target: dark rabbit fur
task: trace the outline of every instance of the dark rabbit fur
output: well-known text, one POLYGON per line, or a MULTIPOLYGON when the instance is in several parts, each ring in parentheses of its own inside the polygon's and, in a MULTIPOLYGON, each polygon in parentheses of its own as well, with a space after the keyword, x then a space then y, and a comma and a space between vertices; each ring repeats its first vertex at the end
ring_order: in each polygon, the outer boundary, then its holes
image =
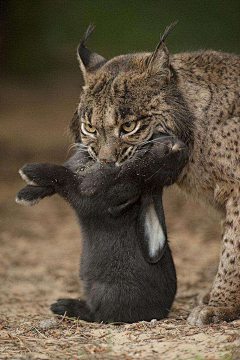
POLYGON ((80 275, 85 290, 86 300, 68 299, 60 299, 51 305, 51 309, 54 313, 71 317, 78 317, 86 321, 109 322, 134 322, 143 320, 160 319, 166 317, 174 299, 176 291, 176 276, 175 269, 167 239, 162 202, 162 188, 173 183, 176 179, 187 160, 187 150, 185 145, 171 137, 157 141, 152 147, 131 160, 121 167, 112 167, 99 163, 95 163, 87 169, 77 172, 77 154, 64 166, 60 166, 42 163, 24 166, 19 172, 29 185, 20 191, 17 196, 17 202, 27 205, 33 205, 46 196, 57 193, 69 202, 77 214, 83 232, 83 247, 81 261, 80 275), (151 229, 146 230, 146 218, 149 214, 149 209, 154 218, 149 218, 150 224, 155 219, 155 224, 163 239, 151 245, 151 229))

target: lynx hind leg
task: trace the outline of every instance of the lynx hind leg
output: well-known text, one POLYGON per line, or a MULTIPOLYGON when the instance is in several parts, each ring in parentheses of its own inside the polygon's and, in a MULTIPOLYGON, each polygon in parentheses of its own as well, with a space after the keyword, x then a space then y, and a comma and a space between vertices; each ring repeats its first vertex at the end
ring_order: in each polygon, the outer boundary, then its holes
POLYGON ((83 300, 73 299, 58 299, 57 301, 52 304, 50 308, 53 313, 59 315, 70 317, 78 318, 89 322, 93 322, 94 320, 94 316, 91 312, 86 303, 87 302, 83 300))
POLYGON ((26 206, 31 206, 35 205, 42 199, 47 196, 52 196, 55 192, 53 187, 44 187, 28 185, 19 191, 19 193, 17 194, 15 199, 18 204, 26 206))
POLYGON ((226 206, 227 214, 225 222, 222 243, 222 249, 218 271, 218 272, 215 278, 208 305, 202 305, 195 308, 189 316, 188 321, 193 325, 202 325, 212 323, 217 323, 221 321, 231 321, 240 318, 240 225, 240 196, 239 191, 232 192, 231 198, 227 202, 226 206))

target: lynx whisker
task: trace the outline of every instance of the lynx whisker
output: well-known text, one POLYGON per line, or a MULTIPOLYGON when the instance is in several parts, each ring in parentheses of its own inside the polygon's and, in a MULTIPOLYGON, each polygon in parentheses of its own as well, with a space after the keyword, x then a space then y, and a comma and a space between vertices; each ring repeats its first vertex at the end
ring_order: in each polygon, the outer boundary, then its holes
POLYGON ((148 140, 141 143, 140 146, 151 143, 158 142, 156 143, 161 143, 162 140, 167 138, 170 136, 168 135, 164 136, 163 136, 157 139, 148 140))
POLYGON ((72 149, 74 150, 77 150, 79 152, 87 152, 87 148, 89 147, 81 143, 72 143, 68 148, 67 156, 72 149))
POLYGON ((150 180, 150 179, 154 177, 163 169, 165 164, 164 163, 162 167, 161 167, 153 174, 148 178, 144 181, 146 182, 150 180))

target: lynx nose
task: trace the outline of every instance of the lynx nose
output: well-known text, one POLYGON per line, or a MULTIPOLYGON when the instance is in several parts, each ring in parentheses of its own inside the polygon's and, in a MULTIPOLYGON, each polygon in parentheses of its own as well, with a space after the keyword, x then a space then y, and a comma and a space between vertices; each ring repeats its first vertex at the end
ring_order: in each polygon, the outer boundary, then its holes
POLYGON ((114 162, 110 159, 101 159, 101 161, 108 163, 111 163, 114 162))
POLYGON ((107 164, 109 166, 115 166, 115 161, 114 161, 111 159, 101 159, 101 162, 103 162, 107 164))
POLYGON ((113 163, 115 163, 117 160, 117 156, 115 148, 116 147, 111 144, 108 143, 104 145, 103 144, 99 151, 98 158, 100 162, 103 162, 108 164, 113 163))

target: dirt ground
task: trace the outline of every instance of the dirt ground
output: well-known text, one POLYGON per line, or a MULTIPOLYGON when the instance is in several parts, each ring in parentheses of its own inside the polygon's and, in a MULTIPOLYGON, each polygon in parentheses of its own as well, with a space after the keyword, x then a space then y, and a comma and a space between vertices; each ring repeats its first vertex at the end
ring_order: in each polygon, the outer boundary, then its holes
POLYGON ((59 297, 81 297, 81 288, 78 278, 81 238, 80 231, 73 212, 65 202, 56 196, 45 200, 33 208, 24 208, 14 202, 15 193, 25 185, 16 172, 24 163, 44 161, 61 164, 66 158, 68 146, 66 128, 78 99, 78 80, 66 78, 50 81, 36 90, 34 85, 10 85, 2 82, 1 107, 1 138, 0 207, 1 217, 0 242, 1 250, 0 273, 0 359, 155 359, 174 360, 193 359, 197 360, 240 359, 240 320, 229 323, 216 324, 199 328, 188 324, 185 319, 196 304, 198 294, 210 287, 216 271, 220 249, 220 223, 207 210, 187 200, 174 186, 165 192, 164 201, 168 232, 178 276, 178 293, 172 310, 167 319, 160 321, 143 322, 119 326, 90 323, 63 318, 57 318, 50 314, 49 305, 59 297))

